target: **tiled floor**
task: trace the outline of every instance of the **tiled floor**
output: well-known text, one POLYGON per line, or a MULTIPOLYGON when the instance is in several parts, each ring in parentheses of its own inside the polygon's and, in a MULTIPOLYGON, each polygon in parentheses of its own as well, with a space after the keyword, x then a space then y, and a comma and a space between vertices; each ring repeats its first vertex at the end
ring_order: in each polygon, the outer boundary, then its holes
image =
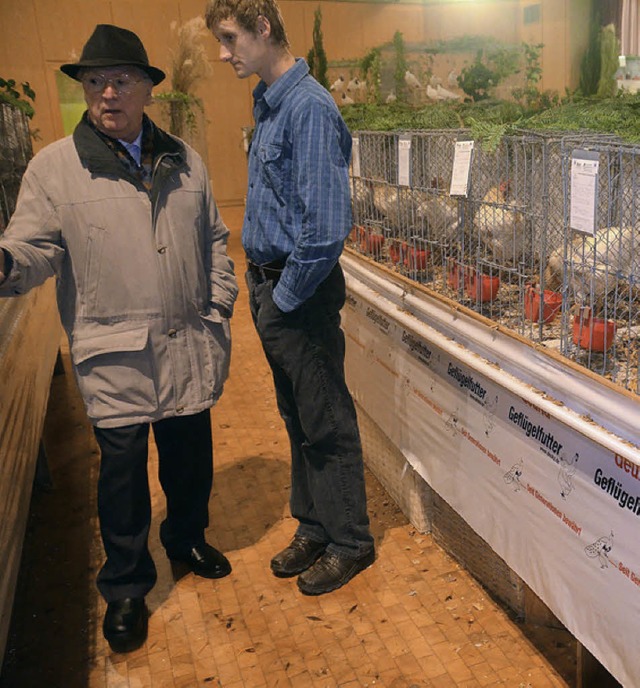
MULTIPOLYGON (((148 643, 130 655, 113 655, 100 634, 104 604, 95 590, 94 578, 102 557, 97 528, 94 491, 98 461, 96 446, 65 359, 66 375, 55 377, 45 435, 54 488, 35 492, 11 630, 0 684, 1 688, 179 688, 344 687, 378 686, 386 688, 506 686, 512 688, 542 688, 574 685, 570 638, 564 633, 541 632, 516 622, 463 570, 426 535, 418 534, 393 504, 372 475, 367 475, 370 512, 379 555, 375 564, 337 592, 316 598, 301 596, 293 579, 276 579, 269 573, 269 557, 288 543, 296 525, 288 514, 288 442, 275 407, 270 375, 252 325, 243 288, 232 326, 234 344, 231 375, 222 399, 212 413, 216 469, 209 540, 226 552, 233 566, 233 575, 218 581, 203 580, 171 567, 163 554, 156 531, 164 510, 153 450, 150 464, 155 516, 151 546, 160 577, 148 600, 151 611, 148 643)), ((223 209, 223 216, 232 230, 230 249, 242 274, 239 209, 223 209)))

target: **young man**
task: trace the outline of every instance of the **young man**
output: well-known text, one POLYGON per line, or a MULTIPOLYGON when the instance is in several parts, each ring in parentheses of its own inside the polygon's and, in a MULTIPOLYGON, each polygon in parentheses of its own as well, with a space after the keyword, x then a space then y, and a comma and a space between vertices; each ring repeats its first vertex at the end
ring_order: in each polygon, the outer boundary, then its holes
POLYGON ((352 223, 348 173, 352 139, 330 94, 311 77, 306 62, 292 56, 280 11, 274 0, 211 0, 205 13, 207 25, 220 44, 220 58, 231 65, 240 79, 256 74, 262 79, 253 93, 255 126, 249 154, 249 184, 242 238, 248 261, 247 279, 252 316, 273 374, 278 406, 289 434, 292 460, 291 513, 300 522, 291 544, 270 561, 275 576, 298 576, 298 587, 304 594, 317 595, 336 589, 374 562, 375 552, 367 515, 362 452, 355 409, 344 379, 344 336, 340 326, 340 312, 345 300, 345 282, 338 260, 352 223))
POLYGON ((98 484, 98 511, 106 561, 98 575, 97 586, 108 603, 102 631, 114 651, 127 652, 139 647, 148 636, 145 597, 156 581, 156 570, 148 548, 151 507, 147 472, 148 432, 152 425, 159 455, 159 477, 168 502, 159 534, 170 559, 185 563, 196 575, 215 579, 229 574, 232 568, 225 556, 204 541, 213 473, 210 409, 220 395, 228 372, 230 343, 229 323, 238 288, 226 249, 227 233, 211 194, 209 177, 201 158, 182 142, 160 130, 143 114, 154 86, 164 79, 164 72, 149 65, 145 49, 136 34, 113 25, 98 25, 84 47, 79 63, 62 65, 62 71, 83 84, 87 110, 72 136, 47 146, 32 160, 24 176, 16 210, 0 243, 0 296, 20 295, 55 275, 60 316, 69 339, 74 372, 102 454, 98 484))

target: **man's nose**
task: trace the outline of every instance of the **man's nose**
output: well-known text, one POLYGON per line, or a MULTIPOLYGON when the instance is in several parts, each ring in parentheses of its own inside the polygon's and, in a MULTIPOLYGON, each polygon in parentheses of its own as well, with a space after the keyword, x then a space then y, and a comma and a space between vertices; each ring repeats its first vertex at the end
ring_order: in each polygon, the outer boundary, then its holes
POLYGON ((111 81, 107 81, 102 91, 102 96, 106 98, 112 98, 118 96, 118 90, 111 81))
POLYGON ((231 53, 229 49, 223 45, 220 45, 220 50, 219 52, 220 60, 224 62, 229 61, 231 58, 231 53))

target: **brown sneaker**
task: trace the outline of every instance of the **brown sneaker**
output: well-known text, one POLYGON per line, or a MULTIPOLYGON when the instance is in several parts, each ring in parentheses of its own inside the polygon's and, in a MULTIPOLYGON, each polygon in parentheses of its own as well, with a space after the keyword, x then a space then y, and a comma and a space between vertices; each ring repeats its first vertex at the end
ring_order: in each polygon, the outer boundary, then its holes
POLYGON ((308 569, 325 551, 327 544, 311 540, 304 536, 296 535, 289 546, 273 557, 270 564, 273 574, 278 577, 292 577, 308 569))
POLYGON ((375 551, 372 547, 370 551, 358 558, 352 558, 332 552, 326 553, 310 568, 300 575, 297 582, 299 588, 302 593, 308 595, 318 595, 330 592, 344 585, 358 573, 372 565, 375 559, 375 551))

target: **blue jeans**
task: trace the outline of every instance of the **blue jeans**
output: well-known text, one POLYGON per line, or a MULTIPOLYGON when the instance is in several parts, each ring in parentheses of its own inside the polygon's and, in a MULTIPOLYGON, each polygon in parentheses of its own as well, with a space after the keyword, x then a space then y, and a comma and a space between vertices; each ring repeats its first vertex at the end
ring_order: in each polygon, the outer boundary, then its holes
POLYGON ((355 408, 344 378, 345 337, 340 327, 340 311, 345 301, 345 281, 339 263, 311 298, 293 312, 283 313, 275 304, 272 297, 274 280, 262 278, 250 270, 246 275, 252 316, 273 374, 278 408, 286 426, 291 446, 291 513, 299 522, 297 533, 318 542, 328 542, 328 549, 350 557, 361 557, 373 548, 373 539, 369 531, 362 452, 355 408))

